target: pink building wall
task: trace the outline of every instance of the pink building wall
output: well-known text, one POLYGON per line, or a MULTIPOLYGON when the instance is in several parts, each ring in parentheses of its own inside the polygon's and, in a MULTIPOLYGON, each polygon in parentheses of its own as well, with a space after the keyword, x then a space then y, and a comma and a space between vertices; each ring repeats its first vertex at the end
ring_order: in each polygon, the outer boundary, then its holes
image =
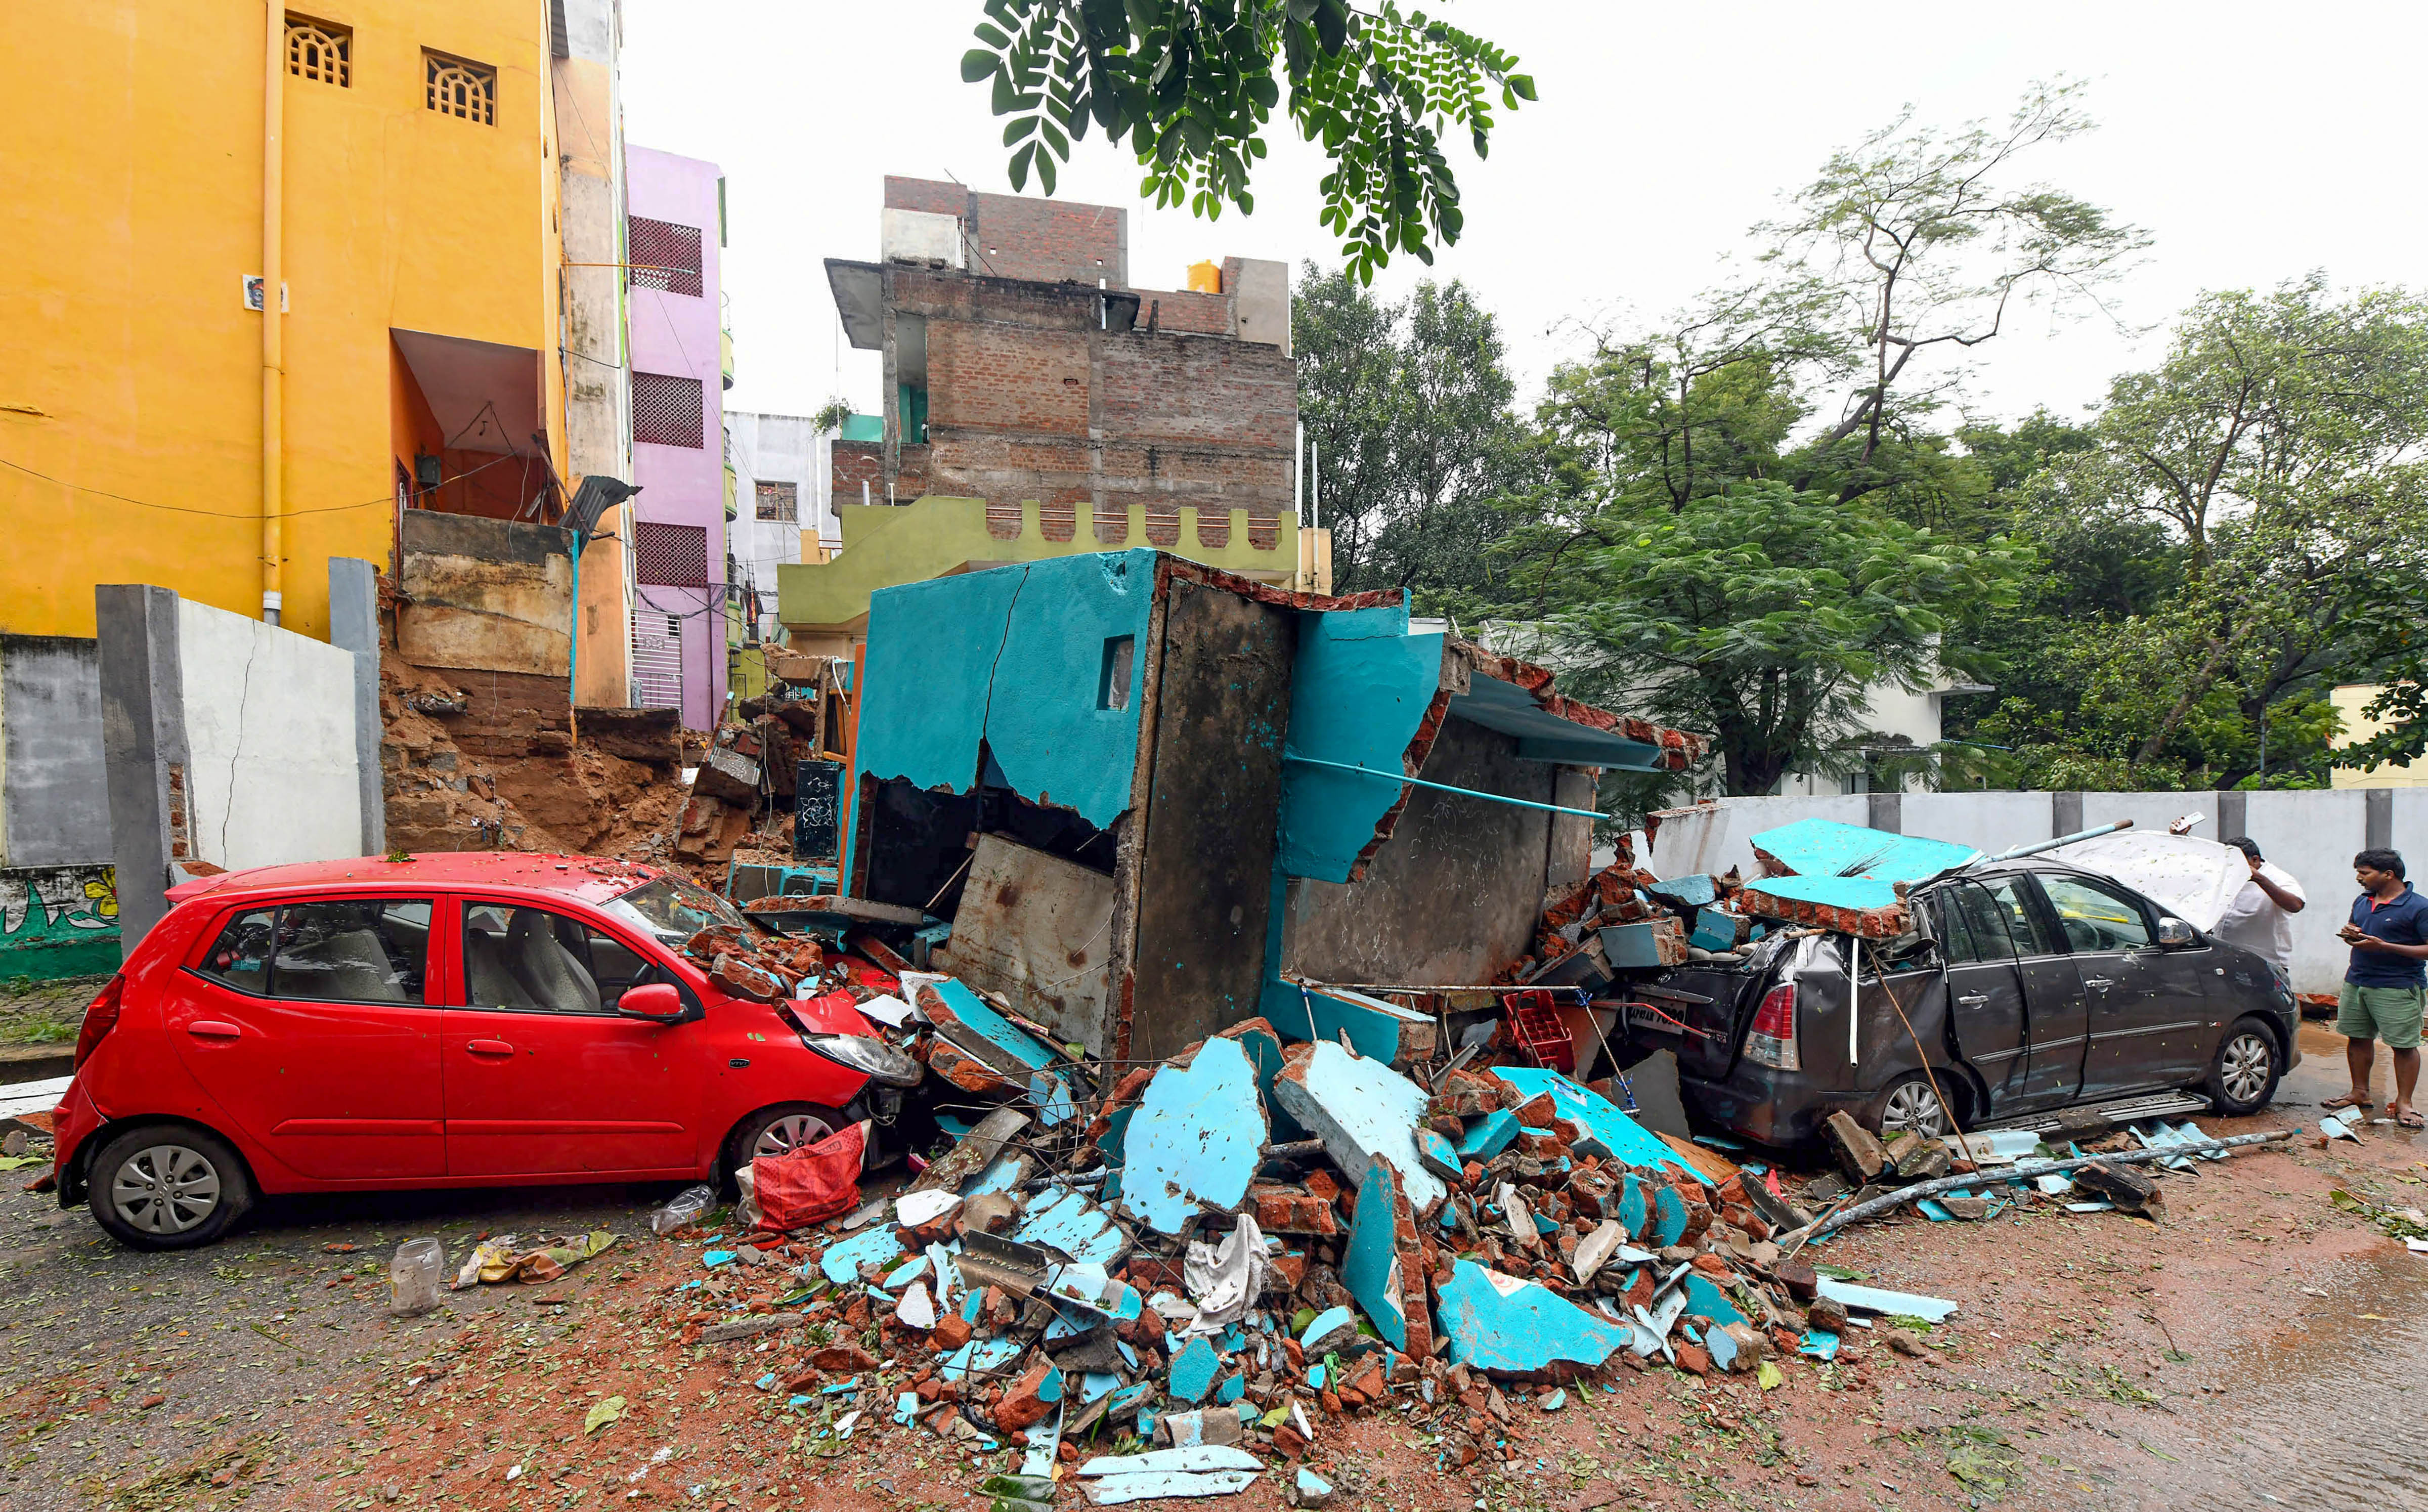
POLYGON ((662 629, 670 616, 681 624, 682 715, 689 729, 713 730, 724 706, 727 685, 725 614, 721 585, 727 577, 722 431, 721 287, 719 190, 722 171, 714 164, 637 146, 627 146, 628 213, 701 231, 701 292, 697 296, 642 287, 639 273, 632 277, 628 326, 633 374, 685 376, 700 382, 704 409, 699 449, 647 443, 634 436, 633 479, 643 489, 634 501, 638 520, 703 527, 708 532, 708 590, 640 583, 636 590, 635 636, 662 629))

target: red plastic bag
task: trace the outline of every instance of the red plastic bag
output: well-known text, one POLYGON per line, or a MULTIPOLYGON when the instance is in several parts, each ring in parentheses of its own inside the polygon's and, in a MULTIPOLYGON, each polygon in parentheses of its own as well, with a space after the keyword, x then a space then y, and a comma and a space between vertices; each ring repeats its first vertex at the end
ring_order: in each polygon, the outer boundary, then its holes
POLYGON ((809 1225, 856 1208, 861 1201, 857 1178, 861 1169, 870 1124, 863 1120, 833 1134, 822 1142, 776 1156, 756 1158, 752 1162, 754 1191, 761 1212, 760 1230, 783 1231, 809 1225))

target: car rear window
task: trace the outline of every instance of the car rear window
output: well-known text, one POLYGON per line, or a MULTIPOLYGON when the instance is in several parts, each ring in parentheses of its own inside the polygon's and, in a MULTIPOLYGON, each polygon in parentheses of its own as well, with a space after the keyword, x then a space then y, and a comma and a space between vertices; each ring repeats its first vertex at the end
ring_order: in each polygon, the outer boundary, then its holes
POLYGON ((242 912, 230 919, 197 969, 200 974, 247 994, 303 1001, 418 1004, 425 1001, 432 899, 321 900, 242 912))

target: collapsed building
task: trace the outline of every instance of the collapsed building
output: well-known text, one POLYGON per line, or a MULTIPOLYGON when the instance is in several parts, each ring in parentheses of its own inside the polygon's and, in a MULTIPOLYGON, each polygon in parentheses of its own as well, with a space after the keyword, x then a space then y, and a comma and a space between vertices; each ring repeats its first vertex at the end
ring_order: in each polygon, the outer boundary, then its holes
POLYGON ((1452 1010, 1498 1008, 1491 988, 1532 953, 1547 895, 1587 879, 1599 772, 1676 770, 1696 755, 1695 738, 1586 706, 1554 693, 1549 672, 1413 624, 1398 593, 1338 598, 1295 594, 1147 550, 1035 563, 888 589, 874 596, 845 877, 848 894, 951 920, 943 966, 1096 1057, 1153 1060, 1255 1015, 1289 1039, 1346 1040, 1366 1057, 1401 1064, 1431 1053, 1452 1010))

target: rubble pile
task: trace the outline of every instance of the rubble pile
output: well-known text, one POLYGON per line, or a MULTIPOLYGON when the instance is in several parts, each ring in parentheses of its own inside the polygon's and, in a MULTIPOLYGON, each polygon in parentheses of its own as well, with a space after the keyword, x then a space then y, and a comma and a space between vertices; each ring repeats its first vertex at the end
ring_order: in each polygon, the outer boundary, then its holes
MULTIPOLYGON (((1250 1018, 1157 1064, 1090 1062, 955 978, 918 971, 864 932, 845 951, 712 929, 688 952, 749 996, 846 994, 881 1035, 923 1065, 944 1145, 900 1191, 826 1224, 737 1235, 679 1226, 673 1236, 703 1241, 706 1272, 662 1300, 663 1319, 685 1343, 747 1346, 770 1356, 760 1381, 828 1442, 912 1431, 974 1450, 1025 1448, 1024 1474, 989 1484, 1000 1505, 1048 1503, 1060 1474, 1099 1501, 1238 1491, 1271 1461, 1304 1461, 1345 1419, 1386 1413, 1431 1436, 1445 1468, 1512 1455, 1517 1405, 1554 1411, 1582 1382, 1609 1389, 1649 1368, 1781 1381, 1791 1360, 1835 1356, 1848 1306, 1777 1241, 1801 1216, 1759 1175, 1710 1175, 1591 1089, 1542 1065, 1478 1063, 1431 1072, 1427 1085, 1331 1041, 1287 1044, 1265 1019, 1250 1018)), ((1334 1487, 1313 1472, 1284 1484, 1292 1498, 1320 1503, 1334 1487)), ((754 1161, 755 1186, 766 1188, 772 1164, 811 1151, 754 1161)), ((1881 1293, 1901 1313, 1930 1302, 1881 1293)))
POLYGON ((672 851, 682 862, 721 865, 740 855, 793 856, 793 821, 798 768, 803 761, 842 760, 832 748, 841 743, 845 698, 840 666, 833 659, 770 651, 771 687, 764 697, 740 700, 733 716, 721 725, 698 764, 676 828, 672 851))
POLYGON ((1575 986, 1597 991, 1620 975, 1651 972, 1739 952, 1776 926, 1765 925, 1745 907, 1749 892, 1734 869, 1724 876, 1690 876, 1665 880, 1636 864, 1628 837, 1620 836, 1614 863, 1547 898, 1533 955, 1512 964, 1501 980, 1546 986, 1575 986))

